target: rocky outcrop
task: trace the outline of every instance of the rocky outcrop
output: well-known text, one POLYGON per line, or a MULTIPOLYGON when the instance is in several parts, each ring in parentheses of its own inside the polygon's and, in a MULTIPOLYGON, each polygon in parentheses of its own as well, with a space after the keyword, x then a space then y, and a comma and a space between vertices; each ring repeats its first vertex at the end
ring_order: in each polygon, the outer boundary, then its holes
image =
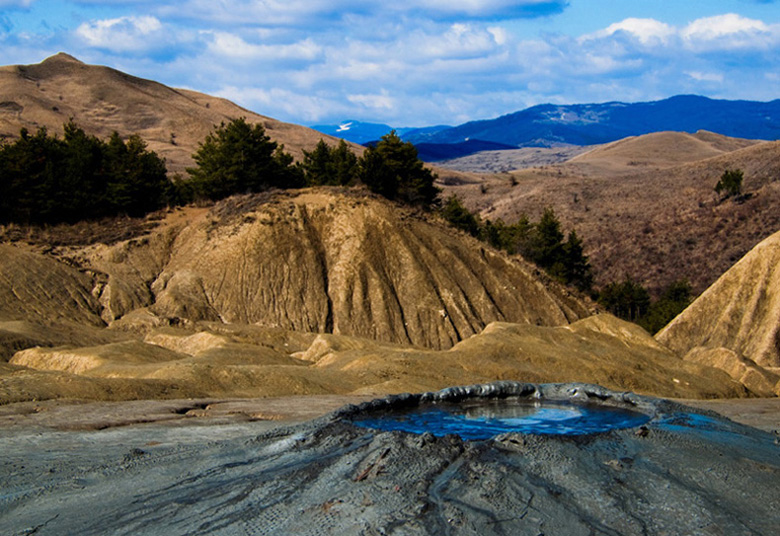
POLYGON ((564 325, 589 314, 588 305, 561 286, 545 278, 530 264, 495 251, 453 229, 371 195, 327 190, 306 190, 301 192, 230 199, 200 213, 181 227, 162 226, 160 231, 145 238, 70 254, 80 265, 107 275, 107 280, 99 296, 104 320, 113 321, 142 306, 159 317, 184 321, 217 321, 233 323, 253 323, 287 330, 352 335, 390 342, 444 349, 481 331, 489 322, 500 321, 549 326, 564 325))

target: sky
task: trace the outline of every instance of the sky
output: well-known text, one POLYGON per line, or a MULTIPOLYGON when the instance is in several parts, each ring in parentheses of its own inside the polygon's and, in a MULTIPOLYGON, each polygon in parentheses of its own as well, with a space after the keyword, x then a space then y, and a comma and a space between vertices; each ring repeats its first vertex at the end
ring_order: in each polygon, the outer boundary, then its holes
POLYGON ((87 63, 106 65, 140 77, 227 98, 257 113, 300 124, 334 124, 347 119, 385 123, 395 127, 420 127, 496 117, 542 103, 635 102, 657 100, 679 94, 698 94, 720 99, 774 100, 780 98, 780 0, 430 0, 378 2, 355 0, 0 0, 0 65, 36 63, 62 50, 87 63))

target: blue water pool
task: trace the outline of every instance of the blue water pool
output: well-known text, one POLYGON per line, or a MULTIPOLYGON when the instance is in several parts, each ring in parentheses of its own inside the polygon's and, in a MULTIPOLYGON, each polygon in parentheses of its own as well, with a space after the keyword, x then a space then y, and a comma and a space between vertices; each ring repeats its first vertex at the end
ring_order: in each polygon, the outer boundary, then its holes
POLYGON ((500 434, 513 432, 548 435, 582 435, 604 432, 616 429, 637 427, 649 421, 650 417, 642 413, 620 408, 595 404, 581 404, 569 402, 501 399, 503 400, 475 400, 457 403, 440 403, 423 405, 411 409, 382 412, 353 420, 354 424, 362 427, 387 431, 400 431, 419 434, 428 432, 440 437, 449 434, 456 434, 465 440, 485 440, 500 434))

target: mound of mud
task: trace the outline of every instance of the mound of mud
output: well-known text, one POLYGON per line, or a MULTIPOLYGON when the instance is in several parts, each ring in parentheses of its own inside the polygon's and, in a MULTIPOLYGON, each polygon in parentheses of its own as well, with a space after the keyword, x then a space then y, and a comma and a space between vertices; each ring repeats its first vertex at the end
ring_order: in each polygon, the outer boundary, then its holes
POLYGON ((775 233, 754 248, 657 335, 656 339, 690 361, 717 367, 727 371, 732 377, 765 396, 780 395, 780 233, 775 233))
POLYGON ((644 534, 773 534, 780 520, 779 449, 771 435, 676 403, 580 384, 534 386, 509 382, 414 396, 410 395, 348 407, 313 422, 219 442, 194 442, 172 446, 159 443, 161 432, 153 427, 115 432, 113 445, 98 435, 51 437, 45 453, 24 451, 24 437, 0 438, 9 468, 0 507, 0 523, 12 534, 203 534, 453 534, 476 535, 509 534, 625 535, 644 534), (507 433, 484 441, 465 441, 454 435, 444 437, 369 430, 351 423, 358 416, 425 400, 462 400, 483 397, 495 398, 525 396, 632 405, 651 417, 645 426, 575 437, 507 433), (100 444, 100 448, 71 451, 74 442, 100 444))

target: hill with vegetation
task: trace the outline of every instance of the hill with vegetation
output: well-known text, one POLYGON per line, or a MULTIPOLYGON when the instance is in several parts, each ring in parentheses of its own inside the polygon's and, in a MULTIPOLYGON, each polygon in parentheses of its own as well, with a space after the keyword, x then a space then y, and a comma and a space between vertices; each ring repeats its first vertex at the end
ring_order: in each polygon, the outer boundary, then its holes
POLYGON ((552 208, 566 231, 575 229, 591 262, 597 287, 629 278, 647 288, 652 296, 660 296, 673 282, 688 279, 695 295, 701 293, 753 247, 780 228, 780 213, 776 209, 780 199, 780 142, 760 142, 729 138, 706 132, 691 134, 667 132, 632 138, 601 147, 562 163, 444 184, 444 196, 457 195, 468 208, 479 213, 483 219, 513 224, 523 217, 538 219, 546 208, 552 208), (741 170, 744 176, 741 197, 727 197, 714 190, 726 170, 741 170))
MULTIPOLYGON (((124 139, 133 134, 140 136, 150 149, 165 159, 169 172, 184 174, 186 168, 194 164, 192 157, 198 147, 215 126, 243 116, 249 123, 262 125, 266 132, 297 160, 303 158, 303 148, 312 148, 322 137, 334 146, 338 140, 308 128, 283 122, 249 111, 227 100, 184 89, 174 89, 154 81, 138 78, 111 68, 85 64, 63 52, 34 65, 19 65, 0 67, 0 139, 16 139, 23 127, 34 133, 40 127, 47 127, 50 133, 63 133, 63 126, 71 119, 88 133, 106 140, 115 130, 124 139)), ((352 148, 360 154, 362 148, 356 145, 352 148)))

